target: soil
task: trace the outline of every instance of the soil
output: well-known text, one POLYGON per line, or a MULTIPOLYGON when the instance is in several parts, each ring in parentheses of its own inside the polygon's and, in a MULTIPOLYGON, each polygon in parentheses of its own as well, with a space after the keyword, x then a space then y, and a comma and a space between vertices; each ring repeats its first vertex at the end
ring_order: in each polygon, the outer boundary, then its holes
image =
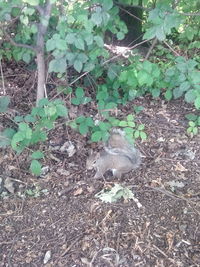
MULTIPOLYGON (((62 120, 58 121, 54 130, 49 133, 48 141, 39 147, 47 153, 42 165, 46 167, 43 175, 39 177, 32 176, 28 170, 30 162, 28 156, 29 151, 16 155, 10 148, 0 149, 0 174, 3 180, 10 176, 14 189, 14 193, 6 192, 2 187, 0 195, 0 266, 47 266, 68 266, 72 267, 89 266, 108 267, 112 266, 131 267, 166 266, 191 267, 200 266, 200 159, 199 134, 191 138, 186 134, 187 122, 184 115, 194 111, 193 107, 185 104, 183 100, 172 101, 168 103, 163 100, 154 100, 149 97, 137 99, 123 107, 118 111, 118 116, 122 118, 133 111, 133 105, 142 105, 145 109, 137 115, 137 123, 145 123, 145 130, 148 135, 147 141, 137 141, 136 145, 144 156, 141 166, 137 170, 124 175, 120 181, 107 172, 105 179, 94 179, 95 171, 86 171, 85 164, 90 148, 98 151, 99 145, 89 144, 88 139, 67 127, 62 120), (126 201, 122 199, 115 203, 104 203, 94 195, 103 189, 112 187, 117 183, 128 187, 142 206, 132 200, 126 201), (74 145, 75 154, 69 157, 67 151, 59 149, 69 141, 74 145)), ((22 114, 26 114, 32 106, 35 95, 35 76, 30 70, 25 70, 23 65, 4 67, 6 93, 11 96, 11 104, 10 111, 14 110, 22 114)), ((70 108, 67 96, 65 101, 72 114, 97 114, 96 110, 87 105, 80 110, 70 108)), ((10 115, 2 114, 0 118, 0 127, 13 125, 10 115)), ((54 91, 49 92, 52 96, 54 91)))

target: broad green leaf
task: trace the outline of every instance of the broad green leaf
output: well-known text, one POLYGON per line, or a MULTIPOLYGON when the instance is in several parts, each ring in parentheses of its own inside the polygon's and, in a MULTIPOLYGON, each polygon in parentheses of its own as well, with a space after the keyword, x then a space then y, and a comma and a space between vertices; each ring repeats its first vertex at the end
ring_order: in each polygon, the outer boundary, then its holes
POLYGON ((31 59, 30 53, 26 52, 28 53, 24 53, 22 57, 23 61, 27 63, 28 63, 32 60, 31 59))
POLYGON ((72 104, 75 105, 79 105, 81 103, 81 99, 77 98, 72 98, 71 101, 72 104))
POLYGON ((151 92, 153 97, 156 98, 160 96, 160 92, 161 93, 159 88, 154 88, 154 90, 153 88, 151 92))
POLYGON ((0 96, 0 112, 6 112, 7 109, 10 102, 10 97, 8 96, 0 96))
POLYGON ((101 131, 97 131, 95 132, 91 135, 91 139, 93 142, 97 142, 101 140, 102 136, 102 132, 101 131))
POLYGON ((42 167, 41 169, 41 163, 37 160, 32 160, 30 167, 31 172, 35 175, 37 176, 41 174, 42 167))
POLYGON ((138 73, 138 77, 137 75, 138 81, 141 86, 146 84, 147 85, 151 86, 153 83, 153 79, 150 74, 149 74, 144 70, 140 70, 138 73))
POLYGON ((182 96, 183 95, 183 91, 179 88, 181 87, 176 87, 173 91, 173 95, 175 99, 176 99, 182 96))
POLYGON ((0 146, 1 148, 5 148, 9 145, 11 144, 11 140, 14 135, 17 132, 13 129, 11 128, 7 128, 2 132, 0 132, 0 146))
POLYGON ((67 34, 65 39, 67 43, 71 44, 75 43, 76 39, 76 34, 74 33, 70 33, 68 34, 67 34))
POLYGON ((194 103, 196 108, 199 109, 200 107, 200 96, 198 96, 195 100, 195 102, 194 103))
POLYGON ((34 152, 33 152, 31 156, 32 159, 40 159, 44 158, 44 154, 40 151, 38 150, 34 152))
POLYGON ((128 126, 128 123, 125 121, 120 121, 119 124, 120 127, 124 127, 128 126))
POLYGON ((84 67, 83 71, 85 72, 89 72, 93 70, 95 68, 95 64, 91 63, 93 62, 89 62, 85 64, 84 67))
POLYGON ((140 136, 142 140, 146 140, 147 138, 147 134, 145 132, 141 131, 140 134, 140 136))
POLYGON ((87 117, 89 118, 86 118, 85 122, 89 127, 93 127, 94 126, 94 122, 91 117, 87 117))
POLYGON ((47 40, 46 44, 46 48, 48 52, 54 50, 56 47, 56 40, 52 39, 48 39, 50 40, 47 40))
POLYGON ((60 58, 58 59, 54 59, 50 61, 49 66, 49 72, 64 73, 66 70, 67 66, 66 59, 64 58, 60 58))
POLYGON ((191 103, 193 103, 196 97, 196 95, 195 90, 192 89, 190 90, 185 94, 185 98, 186 102, 191 103))
POLYGON ((130 113, 127 117, 127 121, 133 121, 134 120, 134 116, 131 114, 130 113))
POLYGON ((165 93, 164 95, 167 101, 168 99, 168 101, 171 100, 173 95, 172 94, 172 90, 168 89, 165 93))
POLYGON ((102 22, 102 18, 101 13, 93 13, 91 17, 91 21, 96 25, 99 26, 102 22))
POLYGON ((84 123, 81 123, 79 126, 79 132, 83 135, 87 134, 89 129, 88 130, 88 125, 84 123))
POLYGON ((80 73, 83 67, 83 63, 79 60, 75 60, 73 65, 75 70, 80 73))
POLYGON ((138 127, 139 132, 140 131, 144 130, 145 127, 144 124, 140 124, 138 127))
POLYGON ((81 123, 87 119, 83 116, 79 116, 81 117, 77 117, 76 120, 77 123, 81 123))
POLYGON ((125 34, 121 32, 118 32, 116 36, 118 40, 123 40, 125 36, 125 34))
POLYGON ((76 38, 74 42, 75 47, 79 49, 84 50, 85 46, 84 44, 84 40, 80 38, 76 38))
POLYGON ((102 6, 105 11, 106 11, 110 10, 113 6, 113 1, 111 0, 103 0, 102 2, 102 6))
POLYGON ((67 117, 68 113, 68 112, 67 108, 63 105, 62 104, 58 104, 57 106, 56 104, 56 108, 58 116, 63 117, 67 117))
POLYGON ((99 47, 103 47, 104 46, 104 42, 101 36, 95 36, 94 39, 99 47))
POLYGON ((75 92, 75 93, 77 97, 78 98, 82 98, 84 95, 85 94, 83 88, 79 87, 78 87, 75 92))
POLYGON ((198 116, 192 113, 188 113, 190 114, 186 114, 185 116, 188 120, 195 121, 198 117, 198 116))
POLYGON ((140 136, 140 131, 136 130, 134 133, 134 137, 137 138, 140 136))
POLYGON ((29 114, 24 117, 24 121, 30 123, 34 123, 36 120, 36 118, 29 114))

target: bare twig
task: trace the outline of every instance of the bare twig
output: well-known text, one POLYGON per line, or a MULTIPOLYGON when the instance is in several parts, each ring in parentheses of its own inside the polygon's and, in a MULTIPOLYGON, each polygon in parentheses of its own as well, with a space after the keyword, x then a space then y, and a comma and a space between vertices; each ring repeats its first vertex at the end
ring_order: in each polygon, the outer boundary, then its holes
POLYGON ((3 94, 4 95, 6 95, 5 85, 4 80, 3 69, 2 68, 1 57, 0 60, 0 69, 2 80, 3 94))
POLYGON ((163 41, 166 46, 177 56, 181 56, 165 41, 163 41))
POLYGON ((148 52, 145 57, 145 61, 146 60, 148 59, 150 55, 158 40, 159 39, 155 38, 154 39, 151 46, 148 51, 148 52))
POLYGON ((143 20, 136 16, 132 14, 132 13, 121 7, 119 7, 119 8, 129 15, 133 17, 141 22, 143 21, 143 20))
POLYGON ((19 47, 30 49, 34 51, 34 52, 38 52, 37 51, 36 47, 29 45, 20 43, 16 43, 5 30, 4 33, 9 42, 14 46, 19 47))
POLYGON ((138 5, 131 5, 123 3, 121 3, 114 1, 115 4, 119 6, 129 7, 132 8, 136 8, 141 9, 146 11, 150 11, 153 9, 146 8, 142 6, 138 5))

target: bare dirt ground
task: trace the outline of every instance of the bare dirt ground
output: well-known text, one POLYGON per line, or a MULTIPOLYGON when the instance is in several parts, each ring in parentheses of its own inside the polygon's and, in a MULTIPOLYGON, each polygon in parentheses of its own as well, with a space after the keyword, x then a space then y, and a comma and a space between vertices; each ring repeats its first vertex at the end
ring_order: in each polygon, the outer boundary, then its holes
MULTIPOLYGON (((56 125, 56 129, 49 134, 48 142, 42 145, 47 156, 42 165, 49 167, 47 173, 39 178, 31 176, 27 170, 29 163, 27 151, 17 156, 10 148, 0 150, 0 176, 4 178, 8 176, 12 178, 15 188, 15 192, 4 197, 2 188, 0 194, 0 266, 68 266, 72 267, 87 266, 107 267, 112 266, 130 267, 167 266, 190 267, 200 266, 200 158, 199 135, 191 138, 186 135, 187 122, 184 115, 193 111, 191 106, 187 106, 182 100, 173 101, 169 103, 159 100, 153 100, 147 97, 136 100, 121 109, 118 116, 123 117, 132 112, 133 105, 141 105, 146 108, 137 116, 137 122, 145 124, 148 140, 144 142, 137 141, 137 146, 145 156, 140 168, 124 176, 120 181, 108 174, 105 179, 94 180, 94 172, 85 170, 85 164, 90 146, 86 138, 73 131, 60 122, 56 125), (139 208, 134 201, 122 201, 112 204, 106 204, 95 198, 95 194, 104 188, 113 186, 117 182, 131 189, 143 207, 139 208), (76 152, 71 158, 66 152, 60 152, 60 148, 66 141, 70 141, 74 144, 76 152)), ((11 108, 26 113, 31 107, 33 89, 23 81, 30 77, 28 70, 26 74, 21 66, 14 67, 19 76, 10 77, 13 69, 5 71, 7 93, 12 96, 11 108), (24 77, 21 81, 20 74, 24 77)), ((1 126, 13 125, 6 115, 0 115, 1 126)), ((88 108, 85 113, 96 113, 88 108)), ((92 148, 97 149, 98 145, 92 148)))

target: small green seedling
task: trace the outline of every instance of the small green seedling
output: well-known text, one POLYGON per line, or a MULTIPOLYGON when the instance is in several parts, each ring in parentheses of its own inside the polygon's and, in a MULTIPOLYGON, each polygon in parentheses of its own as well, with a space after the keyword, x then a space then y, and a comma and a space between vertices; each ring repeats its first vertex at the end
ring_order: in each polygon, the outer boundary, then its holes
POLYGON ((198 134, 198 128, 200 125, 200 116, 198 116, 194 114, 190 113, 191 114, 187 114, 185 117, 189 120, 188 125, 189 127, 187 129, 187 133, 192 137, 198 134))
POLYGON ((90 97, 86 97, 84 92, 83 88, 80 87, 76 88, 75 92, 75 96, 77 96, 71 99, 72 104, 76 105, 85 104, 89 103, 91 100, 91 98, 90 97))

